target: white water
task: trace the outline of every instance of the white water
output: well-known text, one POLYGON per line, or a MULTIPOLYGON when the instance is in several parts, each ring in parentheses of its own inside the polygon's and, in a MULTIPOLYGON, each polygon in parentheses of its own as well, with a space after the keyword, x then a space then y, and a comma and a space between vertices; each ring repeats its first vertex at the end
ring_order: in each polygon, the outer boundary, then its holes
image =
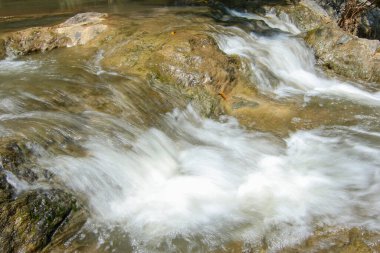
MULTIPOLYGON (((185 112, 175 111, 165 117, 164 131, 153 128, 131 140, 122 140, 133 144, 130 149, 119 145, 120 140, 94 138, 86 143, 89 155, 83 158, 63 156, 43 162, 71 188, 86 195, 97 219, 111 226, 117 225, 129 233, 132 238, 150 249, 178 235, 193 243, 199 234, 209 246, 218 245, 223 242, 244 240, 257 243, 265 236, 272 250, 300 241, 311 233, 317 224, 351 226, 364 226, 374 229, 380 229, 380 221, 377 214, 380 209, 380 176, 379 171, 380 159, 377 148, 360 139, 353 129, 299 131, 282 141, 270 135, 248 132, 240 128, 234 119, 226 118, 219 122, 201 118, 189 107, 185 112)), ((375 142, 380 143, 379 135, 366 132, 375 142)))
MULTIPOLYGON (((316 71, 315 66, 315 61, 313 53, 300 39, 286 33, 280 33, 274 36, 262 36, 252 33, 248 33, 236 27, 230 27, 224 34, 216 36, 220 48, 226 53, 230 55, 238 55, 247 61, 251 71, 252 79, 264 93, 271 93, 278 97, 285 97, 294 95, 317 96, 335 99, 344 99, 367 105, 380 106, 380 92, 372 93, 362 89, 358 88, 353 84, 343 82, 325 77, 316 71)), ((273 17, 272 14, 266 17, 261 17, 253 14, 241 13, 234 11, 230 11, 232 15, 243 17, 249 19, 261 20, 267 23, 270 27, 279 29, 292 34, 297 34, 297 30, 290 22, 287 18, 283 17, 283 20, 273 17)))
POLYGON ((0 75, 4 74, 8 74, 11 72, 15 74, 20 73, 28 72, 32 72, 38 69, 39 69, 40 65, 41 65, 38 61, 24 60, 20 60, 16 59, 13 57, 9 57, 3 60, 0 60, 0 75))

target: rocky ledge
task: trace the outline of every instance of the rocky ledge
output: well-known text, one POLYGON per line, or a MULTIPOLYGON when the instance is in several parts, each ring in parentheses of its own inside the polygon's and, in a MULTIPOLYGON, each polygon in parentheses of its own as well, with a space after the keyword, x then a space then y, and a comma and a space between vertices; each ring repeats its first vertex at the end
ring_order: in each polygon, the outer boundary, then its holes
POLYGON ((7 55, 25 55, 34 52, 42 51, 41 52, 52 50, 53 48, 68 47, 85 44, 96 37, 107 29, 107 25, 103 24, 104 21, 107 14, 89 12, 91 13, 82 13, 77 15, 58 25, 50 27, 35 27, 15 32, 13 32, 3 35, 0 39, 0 59, 4 58, 7 55))

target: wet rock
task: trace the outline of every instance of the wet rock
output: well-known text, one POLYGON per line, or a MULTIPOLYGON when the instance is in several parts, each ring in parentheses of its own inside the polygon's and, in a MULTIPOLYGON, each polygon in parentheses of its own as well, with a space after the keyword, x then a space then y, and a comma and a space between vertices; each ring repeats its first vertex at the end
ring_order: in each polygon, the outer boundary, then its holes
POLYGON ((0 143, 0 156, 1 164, 2 168, 13 173, 16 176, 21 179, 31 183, 38 179, 38 175, 33 169, 34 166, 31 160, 31 154, 25 146, 20 144, 15 141, 5 141, 0 143))
POLYGON ((5 41, 2 39, 0 39, 0 60, 4 59, 6 55, 5 41))
POLYGON ((57 26, 56 29, 57 34, 64 36, 70 39, 69 44, 68 42, 67 46, 83 45, 87 43, 97 37, 100 33, 104 32, 107 28, 106 24, 102 24, 102 21, 108 16, 103 13, 97 13, 91 12, 89 13, 84 13, 78 14, 68 20, 62 24, 57 26))
POLYGON ((355 80, 359 79, 368 82, 380 83, 380 73, 379 69, 380 63, 380 55, 379 51, 380 47, 380 41, 363 39, 356 37, 345 32, 332 24, 328 24, 308 32, 305 37, 305 41, 314 49, 319 64, 333 71, 338 74, 355 80))
POLYGON ((41 52, 52 50, 52 49, 66 46, 70 41, 66 36, 61 36, 51 29, 47 28, 30 28, 25 30, 13 33, 5 39, 6 41, 7 53, 17 55, 23 55, 34 52, 43 51, 41 52))
POLYGON ((222 52, 209 32, 209 27, 204 24, 212 23, 213 19, 205 18, 199 18, 199 23, 192 23, 176 15, 159 16, 153 20, 147 20, 137 25, 128 23, 121 27, 117 24, 117 28, 111 38, 103 45, 104 58, 101 62, 103 68, 125 74, 134 75, 150 80, 175 87, 186 99, 195 102, 201 109, 201 114, 210 115, 219 111, 218 106, 221 97, 217 94, 230 91, 239 78, 240 61, 236 57, 231 57, 222 52), (173 24, 182 24, 174 28, 173 24))
POLYGON ((336 253, 344 252, 351 253, 367 253, 378 252, 380 246, 379 241, 380 236, 378 233, 360 229, 361 228, 343 229, 336 229, 320 228, 311 236, 304 242, 294 247, 288 247, 280 251, 284 253, 319 252, 331 252, 336 253))
POLYGON ((254 108, 260 105, 256 101, 244 100, 246 99, 234 98, 238 100, 232 103, 232 109, 236 110, 239 109, 246 107, 254 108))
MULTIPOLYGON (((75 200, 71 195, 60 190, 34 190, 36 191, 26 192, 14 200, 5 203, 0 206, 0 252, 39 252, 48 244, 49 244, 58 232, 65 229, 65 223, 68 222, 70 215, 78 211, 79 206, 75 200)), ((83 225, 84 220, 82 217, 82 222, 78 223, 83 225)))
POLYGON ((304 32, 304 37, 306 42, 314 51, 319 64, 326 69, 344 77, 359 81, 380 83, 380 72, 378 69, 380 62, 380 55, 379 50, 380 46, 380 42, 376 40, 370 40, 359 38, 344 31, 337 26, 334 20, 325 13, 316 7, 308 1, 301 1, 300 3, 292 6, 286 6, 278 7, 276 11, 288 14, 293 22, 304 32))
POLYGON ((223 90, 228 86, 232 86, 237 77, 238 62, 221 52, 213 38, 207 35, 199 34, 188 36, 186 32, 181 31, 174 35, 176 38, 171 40, 167 43, 159 50, 154 53, 148 65, 161 81, 181 85, 187 87, 192 87, 200 85, 211 85, 217 90, 223 90))
POLYGON ((106 15, 98 13, 81 13, 69 19, 65 22, 59 25, 50 27, 36 27, 30 28, 20 31, 7 34, 4 38, 7 54, 19 55, 23 55, 35 52, 42 52, 51 50, 55 48, 75 46, 85 44, 96 37, 107 29, 107 26, 102 23, 106 15))
POLYGON ((281 6, 275 6, 277 15, 284 13, 288 15, 293 23, 302 31, 307 31, 315 29, 321 25, 321 24, 333 22, 331 18, 326 11, 325 11, 318 5, 314 2, 310 0, 303 0, 296 4, 281 6))
MULTIPOLYGON (((155 77, 164 82, 185 87, 193 87, 201 85, 205 86, 210 85, 216 88, 220 88, 234 82, 237 77, 239 62, 233 58, 226 55, 219 49, 214 39, 206 31, 202 32, 188 28, 183 28, 174 30, 170 30, 157 26, 155 30, 144 31, 145 26, 127 38, 128 40, 110 50, 106 50, 105 57, 102 62, 104 67, 123 72, 155 77)), ((168 22, 167 26, 172 25, 168 22)))
POLYGON ((0 205, 1 207, 2 203, 10 199, 14 193, 14 189, 12 185, 7 181, 6 175, 3 170, 2 172, 0 169, 0 205))

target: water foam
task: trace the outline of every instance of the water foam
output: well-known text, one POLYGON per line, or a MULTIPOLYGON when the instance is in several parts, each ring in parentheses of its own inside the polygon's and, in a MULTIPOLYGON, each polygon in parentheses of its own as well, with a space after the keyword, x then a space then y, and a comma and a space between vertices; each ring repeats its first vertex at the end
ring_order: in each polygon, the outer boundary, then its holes
POLYGON ((32 72, 39 69, 41 65, 41 63, 37 61, 31 60, 20 60, 16 59, 13 57, 9 57, 3 60, 0 60, 0 75, 4 74, 8 75, 10 73, 19 73, 32 72))
POLYGON ((190 242, 198 238, 211 247, 227 241, 240 241, 259 242, 265 237, 272 249, 295 243, 309 235, 317 225, 365 226, 371 229, 380 229, 380 221, 377 214, 380 209, 380 174, 379 170, 380 162, 377 148, 380 140, 378 135, 366 132, 371 137, 372 143, 360 138, 354 129, 345 128, 327 130, 298 131, 283 141, 268 134, 249 132, 241 128, 233 118, 223 118, 220 122, 201 118, 190 107, 185 112, 177 110, 165 117, 161 129, 153 128, 130 139, 128 147, 121 145, 122 141, 102 138, 102 133, 87 142, 88 156, 80 158, 62 156, 42 161, 72 189, 83 193, 88 198, 91 209, 98 221, 117 226, 128 232, 133 240, 141 243, 151 250, 163 242, 180 237, 190 242))
POLYGON ((269 27, 293 34, 298 34, 301 32, 291 21, 289 17, 289 16, 284 13, 282 13, 278 16, 276 15, 274 10, 270 10, 265 16, 261 16, 253 13, 243 12, 239 12, 235 10, 230 9, 226 8, 227 12, 232 16, 245 18, 249 20, 260 20, 265 22, 269 27))

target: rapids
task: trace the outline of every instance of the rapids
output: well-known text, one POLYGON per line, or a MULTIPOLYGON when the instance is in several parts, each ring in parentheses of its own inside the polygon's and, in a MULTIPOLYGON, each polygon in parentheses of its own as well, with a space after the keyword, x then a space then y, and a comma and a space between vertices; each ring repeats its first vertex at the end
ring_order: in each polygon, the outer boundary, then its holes
POLYGON ((85 242, 95 243, 102 252, 124 252, 128 249, 135 252, 209 252, 234 242, 242 242, 248 245, 265 245, 272 252, 301 242, 321 227, 344 228, 359 227, 380 232, 380 170, 380 140, 379 113, 374 113, 380 105, 380 92, 367 90, 365 85, 346 82, 325 75, 316 66, 313 53, 297 35, 299 31, 286 16, 277 17, 270 11, 266 16, 226 10, 230 18, 240 18, 248 22, 263 22, 269 33, 257 33, 245 27, 213 25, 212 34, 221 50, 230 55, 238 55, 248 67, 247 75, 262 95, 286 103, 295 101, 305 107, 311 99, 332 101, 337 106, 351 105, 366 108, 363 113, 354 116, 362 123, 354 125, 336 125, 291 131, 285 136, 245 129, 235 118, 225 115, 213 119, 202 117, 194 105, 188 104, 178 94, 168 92, 158 83, 152 83, 140 77, 124 75, 102 69, 103 52, 98 50, 69 48, 20 58, 10 58, 0 61, 0 134, 2 138, 16 137, 24 140, 37 158, 36 163, 53 174, 53 178, 30 185, 7 172, 7 180, 21 192, 31 188, 57 186, 68 188, 85 202, 91 216, 80 232, 65 244, 85 242))

